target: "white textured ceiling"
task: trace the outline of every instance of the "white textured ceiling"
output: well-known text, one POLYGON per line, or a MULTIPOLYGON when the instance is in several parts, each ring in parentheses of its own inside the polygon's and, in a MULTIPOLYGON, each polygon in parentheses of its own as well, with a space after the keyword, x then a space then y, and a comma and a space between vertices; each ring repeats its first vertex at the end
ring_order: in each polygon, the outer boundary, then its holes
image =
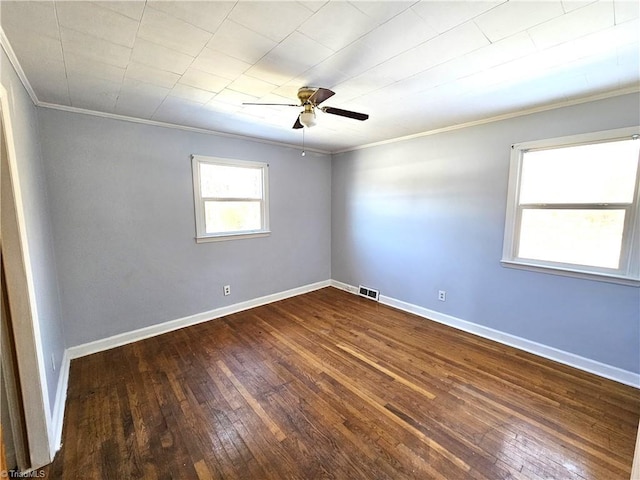
POLYGON ((306 145, 333 152, 402 136, 598 95, 637 90, 640 84, 640 43, 639 4, 638 0, 564 1, 335 1, 287 2, 161 1, 0 1, 1 26, 39 102, 248 136, 299 145, 303 131, 291 129, 299 108, 242 106, 242 102, 296 103, 296 90, 304 85, 330 88, 337 93, 324 104, 371 114, 365 122, 319 113, 318 125, 306 131, 306 145))

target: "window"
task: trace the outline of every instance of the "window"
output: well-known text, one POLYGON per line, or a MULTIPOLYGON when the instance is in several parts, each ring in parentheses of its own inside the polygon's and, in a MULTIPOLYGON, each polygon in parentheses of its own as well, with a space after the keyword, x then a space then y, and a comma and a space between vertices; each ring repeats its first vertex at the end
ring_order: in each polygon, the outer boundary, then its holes
POLYGON ((640 258, 639 181, 640 142, 638 127, 520 144, 512 146, 511 165, 502 265, 636 285, 640 285, 640 258))
POLYGON ((268 216, 268 165, 264 163, 192 155, 196 224, 196 241, 203 242, 269 235, 268 216))

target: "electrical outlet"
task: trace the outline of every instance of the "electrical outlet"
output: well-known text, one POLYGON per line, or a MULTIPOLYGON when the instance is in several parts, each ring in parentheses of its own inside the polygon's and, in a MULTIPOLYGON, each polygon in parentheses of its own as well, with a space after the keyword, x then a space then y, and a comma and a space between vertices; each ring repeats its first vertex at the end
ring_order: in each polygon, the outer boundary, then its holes
POLYGON ((226 296, 230 295, 231 291, 231 289, 230 285, 225 285, 223 288, 223 292, 225 297, 226 296))
POLYGON ((446 300, 446 291, 440 290, 438 292, 438 299, 443 302, 447 301, 446 300))

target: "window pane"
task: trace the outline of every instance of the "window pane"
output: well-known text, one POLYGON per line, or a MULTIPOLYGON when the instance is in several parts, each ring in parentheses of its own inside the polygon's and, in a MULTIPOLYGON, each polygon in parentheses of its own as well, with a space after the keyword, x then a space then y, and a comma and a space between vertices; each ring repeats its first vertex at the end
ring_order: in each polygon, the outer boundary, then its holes
POLYGON ((262 228, 262 210, 260 201, 225 201, 221 202, 211 201, 205 201, 205 227, 206 233, 218 233, 259 230, 262 228))
POLYGON ((618 269, 619 265, 625 214, 625 210, 592 210, 546 209, 523 209, 518 253, 518 257, 539 260, 618 269))
POLYGON ((258 199, 262 198, 262 170, 259 168, 250 168, 200 163, 200 170, 201 193, 203 197, 228 198, 253 198, 258 199))
POLYGON ((633 203, 633 198, 640 146, 640 140, 624 140, 619 141, 527 152, 523 154, 520 204, 533 203, 633 203))

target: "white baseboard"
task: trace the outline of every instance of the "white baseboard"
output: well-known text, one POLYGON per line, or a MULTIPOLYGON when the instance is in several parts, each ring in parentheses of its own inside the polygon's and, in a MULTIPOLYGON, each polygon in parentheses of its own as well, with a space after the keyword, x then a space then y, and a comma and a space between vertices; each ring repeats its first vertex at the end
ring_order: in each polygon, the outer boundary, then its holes
POLYGON ((117 347, 193 325, 270 303, 306 293, 329 286, 332 281, 326 280, 231 305, 151 326, 116 335, 103 339, 71 347, 66 349, 61 364, 54 407, 52 415, 52 426, 50 434, 51 458, 53 458, 61 446, 63 422, 69 376, 69 369, 71 360, 117 347))
POLYGON ((178 319, 116 335, 110 337, 68 348, 69 358, 73 359, 110 349, 193 325, 277 301, 310 292, 330 285, 330 280, 326 280, 250 300, 200 313, 178 319))
MULTIPOLYGON (((380 303, 441 323, 466 332, 546 358, 629 386, 640 388, 640 374, 628 371, 549 346, 458 318, 419 306, 398 300, 381 294, 379 298, 380 303)), ((330 285, 351 293, 357 293, 357 287, 333 280, 330 285)))
MULTIPOLYGON (((359 288, 334 280, 327 280, 205 312, 120 334, 66 349, 61 365, 53 413, 50 445, 52 449, 51 459, 61 445, 61 441, 70 365, 71 360, 127 344, 228 315, 330 286, 352 293, 357 294, 359 288)), ((412 304, 381 295, 380 303, 489 339, 567 365, 640 389, 640 375, 532 341, 412 304)))
POLYGON ((51 431, 49 432, 50 438, 49 442, 52 460, 55 456, 55 453, 60 449, 61 445, 62 434, 64 415, 68 384, 70 363, 70 358, 68 348, 64 353, 61 363, 52 416, 52 420, 51 431))

